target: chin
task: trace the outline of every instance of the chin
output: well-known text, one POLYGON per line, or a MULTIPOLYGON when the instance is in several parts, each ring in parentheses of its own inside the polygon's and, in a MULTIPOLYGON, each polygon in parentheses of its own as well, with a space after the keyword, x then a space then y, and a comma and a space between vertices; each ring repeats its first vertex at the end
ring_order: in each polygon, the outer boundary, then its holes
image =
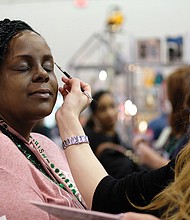
POLYGON ((50 115, 51 114, 53 109, 52 108, 50 109, 46 108, 44 110, 44 108, 40 110, 41 111, 36 112, 36 116, 37 114, 42 117, 46 117, 50 115))

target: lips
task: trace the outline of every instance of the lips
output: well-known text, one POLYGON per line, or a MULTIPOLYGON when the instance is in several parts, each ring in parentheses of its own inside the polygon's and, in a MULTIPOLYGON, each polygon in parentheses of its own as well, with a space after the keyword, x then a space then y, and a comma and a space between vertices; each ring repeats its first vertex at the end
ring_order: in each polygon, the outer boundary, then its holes
POLYGON ((49 90, 51 89, 38 89, 34 91, 33 91, 30 93, 29 94, 30 96, 34 96, 44 98, 48 98, 53 95, 51 91, 49 90))

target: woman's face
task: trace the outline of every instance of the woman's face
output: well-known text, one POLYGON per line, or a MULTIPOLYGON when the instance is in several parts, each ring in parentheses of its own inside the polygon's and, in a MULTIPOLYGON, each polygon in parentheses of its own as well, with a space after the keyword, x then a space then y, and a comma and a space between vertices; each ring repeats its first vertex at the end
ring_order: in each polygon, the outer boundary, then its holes
POLYGON ((9 49, 4 63, 0 70, 0 89, 1 87, 0 96, 0 116, 8 122, 17 124, 22 121, 29 122, 37 120, 50 114, 54 106, 56 100, 58 88, 57 80, 54 71, 54 61, 49 47, 43 38, 35 33, 30 31, 23 31, 12 38, 9 45, 9 49))
POLYGON ((115 128, 115 125, 117 121, 118 111, 118 109, 113 96, 111 94, 107 93, 103 95, 102 95, 100 99, 98 101, 98 106, 95 115, 96 119, 103 130, 111 130, 115 128))

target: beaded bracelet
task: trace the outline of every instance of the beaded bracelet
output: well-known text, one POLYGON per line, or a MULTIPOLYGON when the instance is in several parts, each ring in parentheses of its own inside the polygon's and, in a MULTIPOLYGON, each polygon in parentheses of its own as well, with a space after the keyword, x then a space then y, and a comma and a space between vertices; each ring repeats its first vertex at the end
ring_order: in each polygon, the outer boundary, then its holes
POLYGON ((88 137, 85 135, 79 135, 81 136, 76 136, 70 137, 65 140, 63 140, 62 145, 64 151, 68 146, 72 145, 76 145, 84 143, 89 143, 88 137))

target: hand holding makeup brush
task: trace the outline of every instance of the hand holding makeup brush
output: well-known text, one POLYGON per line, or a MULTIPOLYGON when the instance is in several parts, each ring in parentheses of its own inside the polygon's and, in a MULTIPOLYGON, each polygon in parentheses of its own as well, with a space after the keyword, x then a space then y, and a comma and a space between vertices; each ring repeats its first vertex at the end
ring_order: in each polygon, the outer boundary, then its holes
POLYGON ((82 92, 81 93, 81 88, 88 92, 88 93, 91 97, 91 87, 87 84, 83 82, 78 79, 74 78, 69 79, 69 78, 62 77, 62 80, 64 83, 63 87, 60 87, 59 90, 63 97, 64 101, 62 106, 57 110, 56 114, 56 118, 57 124, 59 128, 60 134, 62 140, 68 140, 66 139, 70 137, 83 136, 84 138, 85 134, 84 131, 80 122, 79 117, 82 111, 90 104, 91 100, 82 92))
POLYGON ((63 107, 64 108, 65 108, 68 113, 68 111, 72 112, 78 117, 83 110, 89 105, 92 100, 91 99, 91 89, 89 85, 90 84, 85 83, 78 79, 74 78, 68 78, 62 77, 62 80, 64 83, 63 87, 60 87, 59 90, 62 95, 64 100, 63 107), (84 92, 81 91, 81 87, 84 91, 84 92), (88 98, 88 99, 86 98, 87 96, 88 98), (86 94, 84 93, 87 92, 86 94))
MULTIPOLYGON (((61 67, 55 62, 54 63, 57 67, 68 79, 72 79, 72 75, 71 77, 66 71, 63 71, 61 67)), ((90 101, 95 101, 96 104, 98 104, 96 100, 94 100, 90 94, 89 95, 88 91, 84 90, 81 86, 81 91, 90 99, 92 100, 90 101)))

